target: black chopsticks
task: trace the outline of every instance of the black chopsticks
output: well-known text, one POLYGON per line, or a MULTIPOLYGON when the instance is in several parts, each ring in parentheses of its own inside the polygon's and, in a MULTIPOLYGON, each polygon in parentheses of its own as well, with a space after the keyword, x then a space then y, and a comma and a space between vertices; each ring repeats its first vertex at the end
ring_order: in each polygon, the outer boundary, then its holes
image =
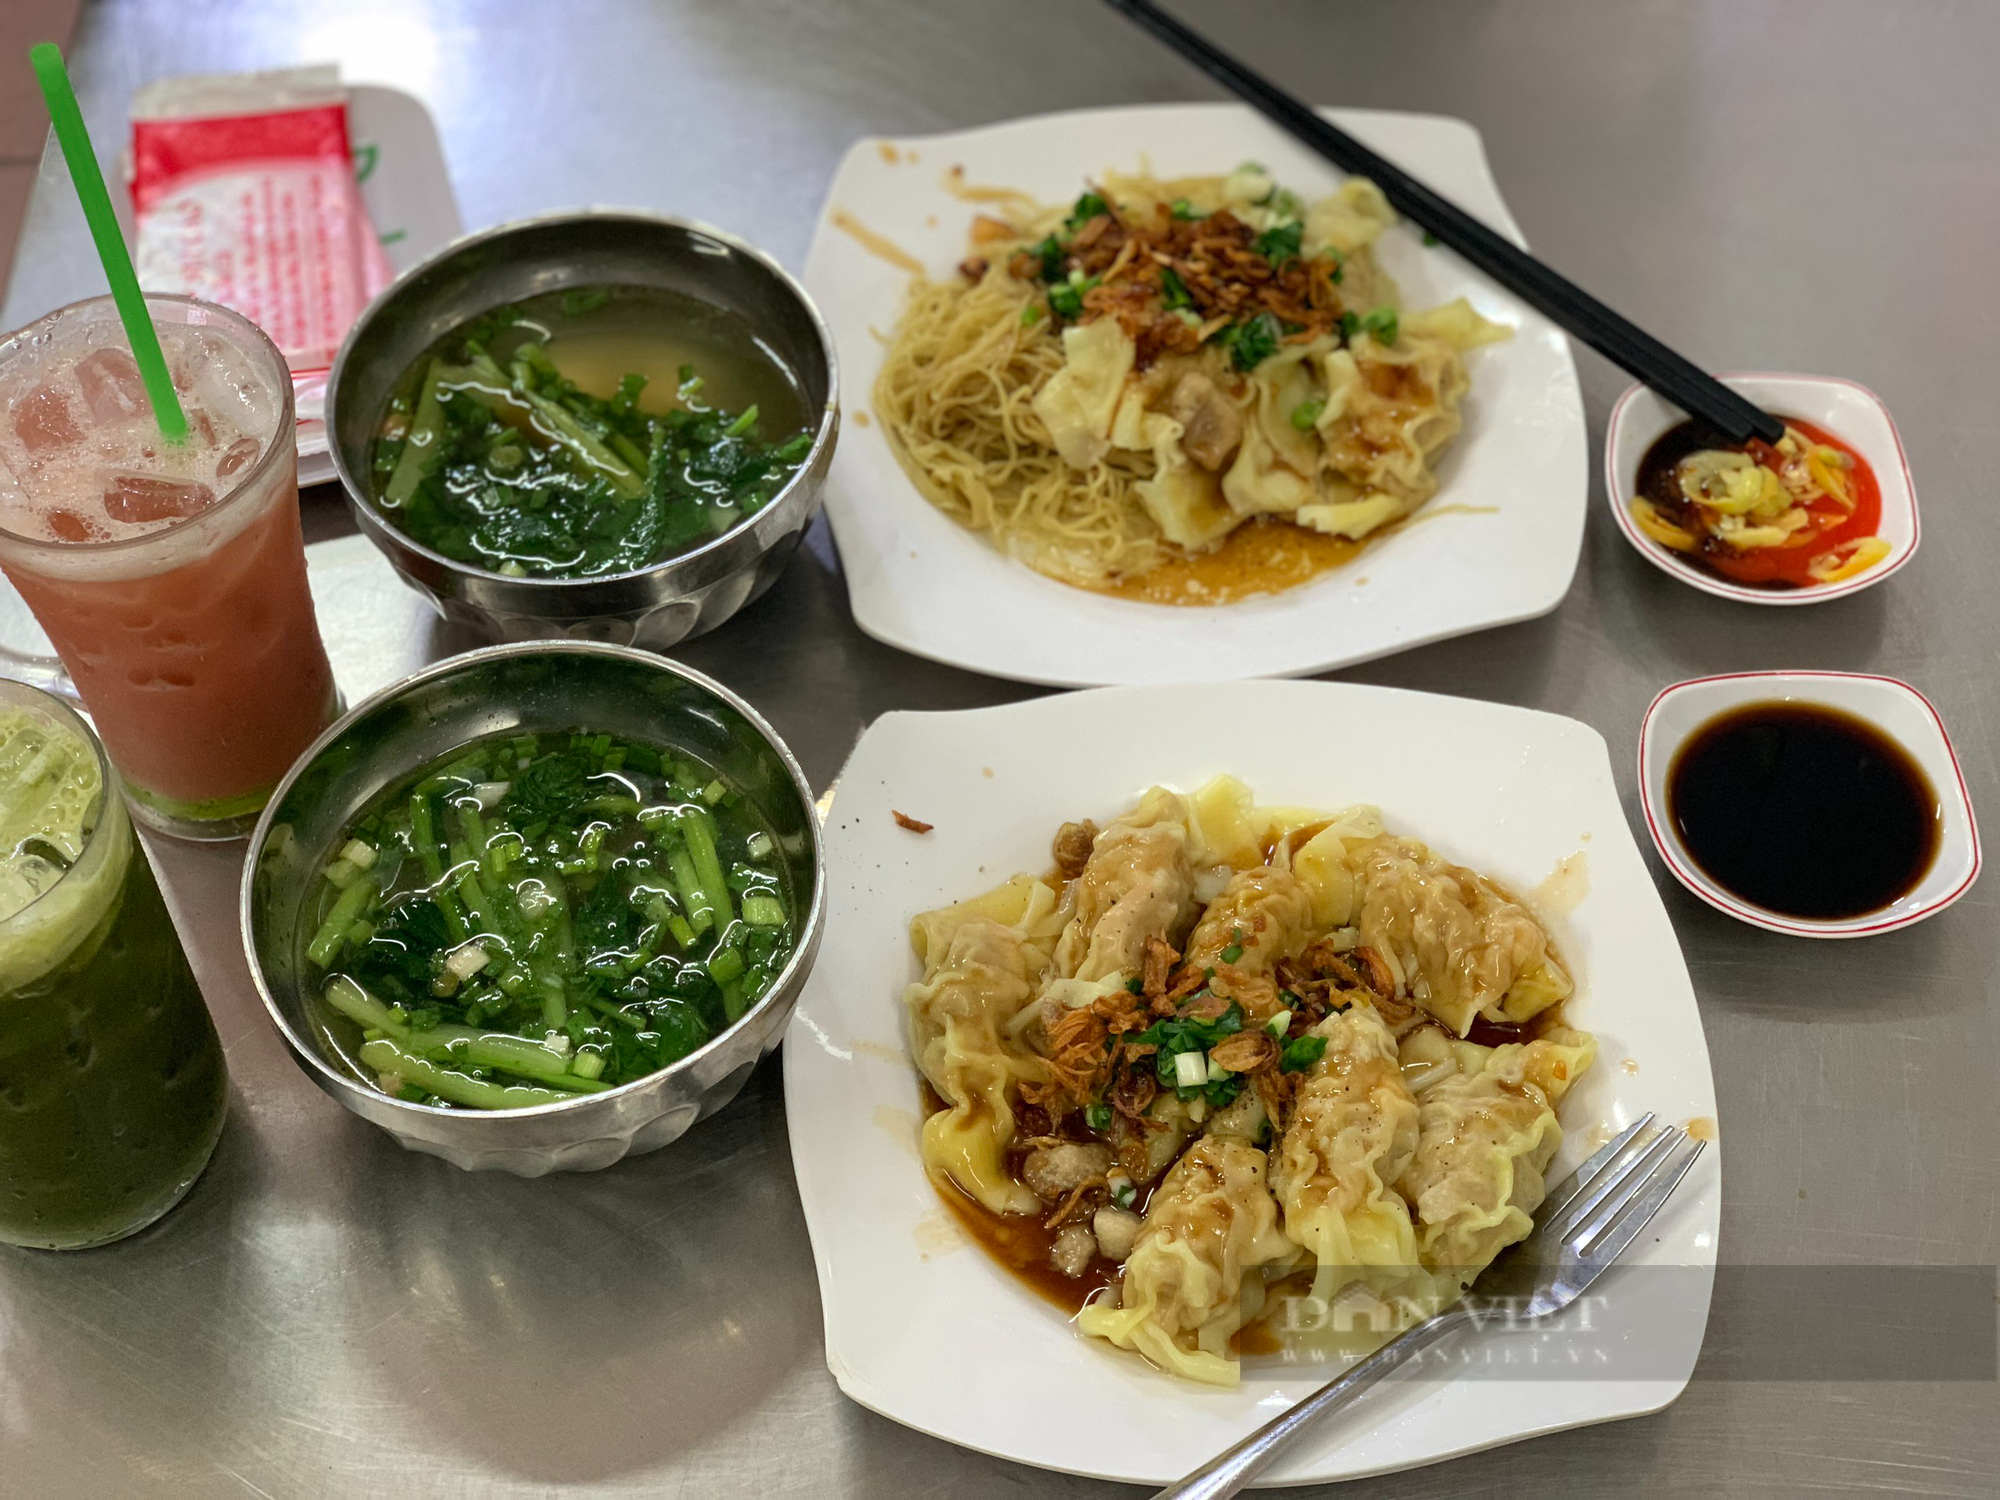
POLYGON ((1669 401, 1739 443, 1755 437, 1774 444, 1784 435, 1783 423, 1737 393, 1306 106, 1146 0, 1106 0, 1110 4, 1345 171, 1373 179, 1393 207, 1570 333, 1636 377, 1669 401))

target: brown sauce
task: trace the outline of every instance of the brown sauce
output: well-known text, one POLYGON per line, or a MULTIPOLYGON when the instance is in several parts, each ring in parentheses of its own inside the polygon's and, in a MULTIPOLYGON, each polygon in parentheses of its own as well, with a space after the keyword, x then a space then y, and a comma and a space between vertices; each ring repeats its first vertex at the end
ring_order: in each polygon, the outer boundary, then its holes
POLYGON ((1701 725, 1676 755, 1667 776, 1667 811, 1684 846, 1703 873, 1748 903, 1789 916, 1822 921, 1851 918, 1884 909, 1913 890, 1939 852, 1941 810, 1935 790, 1905 749, 1872 725, 1835 709, 1770 701, 1738 708, 1701 725))
POLYGON ((926 272, 923 263, 886 236, 870 228, 844 208, 835 208, 829 215, 829 222, 852 238, 867 251, 900 270, 914 276, 922 276, 926 272))
POLYGON ((1057 1270, 1050 1259, 1057 1231, 1046 1228, 1040 1215, 997 1214, 963 1192, 952 1181, 932 1176, 936 1191, 966 1233, 998 1263, 1034 1292, 1063 1311, 1066 1316, 1074 1316, 1094 1294, 1117 1283, 1121 1268, 1101 1255, 1095 1255, 1082 1276, 1069 1277, 1057 1270))
POLYGON ((1256 595, 1283 592, 1355 559, 1367 544, 1328 535, 1280 519, 1260 518, 1234 528, 1217 548, 1201 553, 1170 552, 1161 562, 1144 573, 1109 584, 1096 591, 1126 599, 1173 606, 1208 606, 1237 602, 1256 595))
MULTIPOLYGON (((936 1192, 967 1235, 1032 1291, 1073 1317, 1094 1294, 1118 1283, 1121 1266, 1098 1254, 1079 1277, 1066 1276, 1054 1267, 1052 1255, 1057 1230, 1045 1227, 1044 1215, 996 1214, 945 1177, 929 1173, 936 1192)), ((949 1107, 925 1079, 919 1079, 921 1106, 925 1119, 949 1107)), ((1151 1190, 1142 1187, 1134 1208, 1142 1214, 1151 1190)))

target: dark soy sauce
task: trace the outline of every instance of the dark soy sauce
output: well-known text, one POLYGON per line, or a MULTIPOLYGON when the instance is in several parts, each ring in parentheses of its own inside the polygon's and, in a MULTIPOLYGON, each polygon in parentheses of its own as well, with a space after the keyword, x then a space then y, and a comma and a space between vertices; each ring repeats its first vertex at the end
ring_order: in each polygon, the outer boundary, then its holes
POLYGON ((1883 909, 1913 889, 1934 861, 1940 840, 1940 808, 1933 788, 1905 749, 1870 724, 1829 708, 1773 702, 1752 704, 1718 716, 1697 730, 1674 758, 1667 779, 1668 810, 1685 848, 1708 877, 1746 901, 1780 914, 1821 921, 1850 918, 1883 909))

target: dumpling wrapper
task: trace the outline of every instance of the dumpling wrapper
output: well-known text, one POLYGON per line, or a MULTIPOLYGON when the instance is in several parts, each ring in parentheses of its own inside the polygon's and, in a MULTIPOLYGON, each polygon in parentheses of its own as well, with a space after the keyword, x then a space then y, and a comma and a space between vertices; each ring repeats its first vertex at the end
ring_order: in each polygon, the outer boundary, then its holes
POLYGON ((1099 832, 1085 867, 1068 888, 1064 901, 1074 911, 1055 948, 1054 969, 1059 977, 1095 981, 1137 973, 1149 936, 1174 941, 1191 923, 1194 913, 1193 881, 1188 860, 1187 799, 1162 787, 1153 787, 1143 796, 1137 809, 1099 832))
POLYGON ((925 930, 918 943, 927 963, 924 978, 906 990, 912 1050, 922 1074, 948 1106, 923 1122, 921 1148, 926 1168, 946 1177, 992 1212, 1029 1213, 1039 1209, 1039 1200, 1009 1172, 1005 1153, 1015 1137, 1015 1103, 1021 1081, 1045 1081, 1046 1069, 1040 1059, 1011 1038, 1009 1023, 1034 999, 1032 954, 1022 932, 981 915, 950 922, 942 949, 931 942, 937 934, 925 930))
POLYGON ((1076 1319, 1079 1331, 1139 1353, 1167 1372, 1212 1385, 1235 1386, 1239 1364, 1222 1352, 1241 1323, 1244 1273, 1249 1269, 1290 1259, 1297 1251, 1279 1227, 1277 1206, 1265 1184, 1266 1153, 1242 1140, 1204 1135, 1175 1163, 1153 1195, 1124 1272, 1117 1304, 1102 1299, 1085 1306, 1076 1319))
POLYGON ((1289 1236, 1312 1253, 1319 1267, 1311 1295, 1325 1303, 1351 1282, 1365 1281, 1380 1291, 1408 1283, 1419 1264, 1419 1248, 1407 1205, 1393 1187, 1409 1166, 1419 1144, 1419 1106, 1404 1082, 1397 1042, 1389 1027, 1364 1000, 1316 1025, 1310 1034, 1326 1038, 1327 1046, 1298 1089, 1284 1136, 1273 1154, 1270 1176, 1289 1236))
POLYGON ((1358 922, 1360 942, 1378 950, 1415 1001, 1462 1038, 1481 1013, 1498 1022, 1519 1024, 1567 996, 1574 986, 1549 948, 1547 935, 1533 915, 1476 872, 1449 863, 1415 840, 1385 836, 1350 850, 1360 889, 1358 922))
POLYGON ((1504 1248, 1527 1237, 1546 1191, 1544 1174, 1562 1139, 1556 1104, 1595 1058, 1595 1040, 1585 1033, 1562 1030, 1529 1043, 1490 1049, 1445 1037, 1427 1026, 1406 1036, 1400 1052, 1405 1065, 1416 1075, 1420 1130, 1416 1151, 1395 1184, 1414 1214, 1419 1261, 1442 1284, 1468 1287, 1504 1248))

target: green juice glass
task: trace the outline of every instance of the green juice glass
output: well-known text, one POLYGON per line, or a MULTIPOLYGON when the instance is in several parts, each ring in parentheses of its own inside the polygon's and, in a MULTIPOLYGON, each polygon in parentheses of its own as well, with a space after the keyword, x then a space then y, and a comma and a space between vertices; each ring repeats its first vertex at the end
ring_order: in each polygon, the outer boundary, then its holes
POLYGON ((60 701, 25 685, 0 681, 0 1144, 0 1243, 46 1249, 76 1249, 112 1242, 152 1224, 182 1199, 208 1163, 225 1117, 227 1081, 220 1043, 102 747, 84 721, 60 701))

